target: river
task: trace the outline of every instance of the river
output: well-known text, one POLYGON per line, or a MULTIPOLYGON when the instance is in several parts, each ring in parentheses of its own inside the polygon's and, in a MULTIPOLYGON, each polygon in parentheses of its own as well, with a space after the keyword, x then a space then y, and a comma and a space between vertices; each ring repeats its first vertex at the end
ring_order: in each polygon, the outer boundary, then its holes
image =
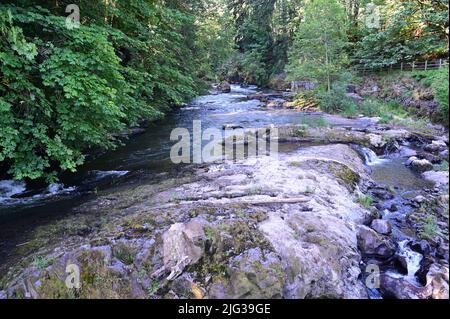
MULTIPOLYGON (((73 208, 96 198, 98 192, 112 191, 126 185, 139 185, 153 179, 157 174, 178 170, 183 167, 173 164, 170 159, 170 150, 175 142, 170 140, 171 131, 176 128, 186 128, 191 132, 193 120, 201 120, 202 129, 213 128, 221 129, 226 125, 232 125, 244 128, 254 128, 265 127, 269 125, 300 124, 303 118, 324 118, 329 126, 358 127, 365 127, 373 124, 372 120, 363 118, 354 120, 318 113, 302 113, 289 110, 269 110, 258 100, 247 97, 260 91, 255 87, 242 87, 233 85, 231 94, 210 94, 198 98, 188 105, 177 109, 167 115, 165 119, 151 125, 146 132, 129 140, 115 151, 110 151, 83 165, 76 174, 64 175, 60 183, 41 189, 30 189, 23 183, 8 181, 0 181, 0 278, 7 270, 6 265, 13 263, 21 257, 16 248, 27 243, 30 235, 37 227, 51 223, 73 213, 73 208)), ((401 204, 401 198, 408 192, 430 186, 404 166, 401 160, 388 157, 381 159, 371 152, 367 151, 361 153, 366 158, 366 164, 371 167, 372 176, 376 182, 395 188, 396 196, 389 204, 397 204, 400 208, 396 214, 386 214, 384 218, 394 222, 396 240, 403 243, 410 238, 406 232, 402 230, 396 218, 407 213, 407 207, 401 204)), ((411 263, 417 263, 417 258, 412 258, 411 263)))

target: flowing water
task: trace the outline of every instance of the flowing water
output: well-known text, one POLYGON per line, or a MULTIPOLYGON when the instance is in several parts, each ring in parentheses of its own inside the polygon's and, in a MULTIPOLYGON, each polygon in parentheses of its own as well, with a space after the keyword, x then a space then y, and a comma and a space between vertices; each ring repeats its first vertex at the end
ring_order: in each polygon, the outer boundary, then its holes
POLYGON ((364 156, 366 163, 371 169, 373 180, 379 185, 389 188, 394 193, 394 198, 386 201, 382 204, 386 207, 396 206, 396 212, 386 208, 383 212, 383 219, 390 221, 393 226, 393 237, 398 243, 399 248, 397 254, 405 258, 408 273, 405 276, 394 271, 388 272, 391 276, 405 279, 415 285, 420 286, 416 273, 420 270, 423 255, 412 250, 410 245, 414 239, 414 232, 405 221, 406 216, 410 213, 412 208, 406 204, 406 199, 415 197, 421 189, 433 187, 433 184, 425 180, 404 165, 405 159, 399 158, 395 156, 391 157, 388 155, 381 157, 377 156, 375 152, 365 147, 358 147, 360 153, 364 156))

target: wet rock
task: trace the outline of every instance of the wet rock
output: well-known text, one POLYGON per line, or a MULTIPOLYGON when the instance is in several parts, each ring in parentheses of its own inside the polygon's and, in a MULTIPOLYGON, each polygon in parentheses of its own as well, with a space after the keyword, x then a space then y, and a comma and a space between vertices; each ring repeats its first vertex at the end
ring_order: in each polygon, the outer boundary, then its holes
POLYGON ((394 198, 395 197, 389 190, 381 189, 374 189, 370 192, 377 198, 383 200, 390 200, 394 198))
POLYGON ((411 160, 411 159, 407 162, 411 161, 410 162, 409 166, 416 172, 421 173, 432 170, 433 168, 433 164, 429 161, 425 159, 419 160, 421 159, 415 159, 411 160))
POLYGON ((419 195, 417 196, 412 200, 416 203, 420 204, 425 202, 426 200, 426 199, 423 195, 419 195))
POLYGON ((394 261, 394 265, 399 273, 403 275, 407 275, 408 273, 408 261, 406 256, 400 255, 396 255, 394 261))
POLYGON ((382 135, 370 133, 366 136, 369 138, 370 145, 376 148, 379 148, 384 147, 387 143, 383 138, 383 136, 382 135))
POLYGON ((389 209, 391 212, 397 212, 399 210, 397 205, 396 204, 392 204, 389 209))
POLYGON ((447 171, 427 171, 422 174, 423 178, 433 183, 437 186, 439 187, 444 186, 449 184, 449 172, 447 171))
POLYGON ((405 165, 409 167, 410 166, 411 166, 413 162, 419 159, 417 156, 413 156, 409 158, 405 163, 405 165))
POLYGON ((423 255, 429 255, 431 251, 431 248, 429 244, 426 240, 420 240, 422 241, 417 241, 412 243, 411 245, 411 249, 423 255))
POLYGON ((390 222, 385 220, 377 219, 372 222, 371 227, 373 229, 380 234, 385 235, 389 235, 392 231, 392 226, 390 222))
POLYGON ((425 151, 433 153, 437 153, 436 154, 447 149, 447 146, 445 142, 443 141, 432 141, 432 143, 425 146, 424 149, 425 151))
POLYGON ((394 242, 390 238, 382 236, 373 230, 367 227, 363 226, 359 226, 358 233, 358 247, 364 255, 382 259, 387 259, 393 256, 396 252, 397 248, 394 242))
POLYGON ((401 146, 398 152, 401 157, 409 158, 417 156, 417 151, 414 150, 410 148, 405 146, 401 146))
POLYGON ((222 82, 217 86, 217 90, 222 93, 230 93, 231 91, 231 85, 227 82, 222 82))
POLYGON ((434 263, 434 258, 430 256, 424 256, 420 263, 420 269, 416 272, 416 276, 419 280, 420 284, 424 286, 427 284, 427 277, 426 277, 431 267, 434 263))
POLYGON ((417 156, 422 159, 426 159, 427 160, 433 164, 438 164, 442 162, 441 157, 440 157, 436 155, 430 154, 432 153, 421 152, 420 154, 419 152, 417 156))
POLYGON ((448 263, 449 257, 449 246, 448 242, 447 244, 442 243, 437 249, 436 254, 440 259, 443 259, 447 261, 448 263))
POLYGON ((155 277, 166 271, 170 271, 170 274, 167 279, 172 280, 181 274, 187 266, 197 263, 203 255, 204 251, 204 245, 206 241, 206 236, 204 230, 204 224, 197 219, 194 219, 185 224, 177 223, 172 225, 169 230, 162 235, 163 245, 163 259, 164 263, 163 268, 155 273, 155 277))
POLYGON ((449 150, 447 150, 449 149, 445 150, 439 153, 439 155, 442 160, 447 160, 448 162, 449 158, 449 150))
POLYGON ((380 276, 380 289, 382 294, 385 298, 406 299, 428 299, 432 294, 432 288, 428 287, 420 287, 411 283, 402 277, 396 276, 392 274, 385 273, 380 276))

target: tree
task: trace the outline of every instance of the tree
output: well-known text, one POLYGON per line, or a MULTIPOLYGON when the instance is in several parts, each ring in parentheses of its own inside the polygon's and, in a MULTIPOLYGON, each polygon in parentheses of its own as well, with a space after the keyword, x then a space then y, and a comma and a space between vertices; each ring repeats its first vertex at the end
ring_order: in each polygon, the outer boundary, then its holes
POLYGON ((199 68, 200 58, 195 54, 200 51, 196 18, 204 1, 180 0, 79 0, 81 23, 79 28, 67 29, 65 7, 73 2, 69 0, 16 0, 12 1, 4 0, 0 6, 0 163, 14 179, 44 179, 54 181, 60 171, 75 171, 84 161, 84 154, 94 147, 108 149, 117 146, 116 133, 143 120, 153 120, 159 118, 171 107, 188 101, 200 92, 199 68))
POLYGON ((384 67, 406 61, 412 61, 416 59, 448 56, 448 16, 449 4, 448 0, 409 0, 405 1, 386 1, 378 6, 381 14, 381 25, 379 29, 363 29, 364 34, 362 40, 357 44, 356 57, 358 62, 364 66, 370 68, 377 68, 384 67))
POLYGON ((293 44, 289 52, 289 64, 287 67, 289 78, 293 80, 304 79, 326 84, 327 91, 331 90, 333 81, 337 78, 347 64, 347 57, 345 53, 345 48, 347 44, 347 18, 343 7, 337 0, 312 0, 307 3, 304 12, 304 18, 300 23, 296 32, 293 44))

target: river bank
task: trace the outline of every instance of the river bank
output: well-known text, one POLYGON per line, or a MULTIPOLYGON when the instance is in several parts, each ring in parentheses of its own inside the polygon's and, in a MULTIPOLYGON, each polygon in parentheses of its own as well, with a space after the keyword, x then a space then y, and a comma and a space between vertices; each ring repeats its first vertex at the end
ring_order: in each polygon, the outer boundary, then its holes
POLYGON ((121 183, 90 194, 75 203, 63 214, 29 228, 24 236, 15 240, 1 266, 2 282, 0 296, 11 298, 101 298, 391 298, 448 298, 448 171, 441 171, 437 165, 448 159, 448 134, 437 131, 435 136, 423 135, 404 127, 379 126, 374 118, 351 119, 315 113, 307 114, 290 110, 268 110, 260 100, 248 98, 257 88, 244 89, 234 86, 231 93, 205 96, 175 114, 159 132, 140 136, 125 148, 91 165, 106 170, 127 171, 121 183), (168 162, 170 128, 187 126, 192 119, 202 119, 207 127, 221 127, 232 124, 247 128, 273 126, 278 127, 279 152, 276 159, 269 157, 231 162, 175 167, 168 162), (72 263, 80 266, 82 289, 66 289, 66 265, 72 263), (372 266, 379 268, 379 285, 369 285, 372 266), (317 127, 317 119, 325 119, 326 125, 317 127), (160 163, 157 170, 149 162, 160 163))

